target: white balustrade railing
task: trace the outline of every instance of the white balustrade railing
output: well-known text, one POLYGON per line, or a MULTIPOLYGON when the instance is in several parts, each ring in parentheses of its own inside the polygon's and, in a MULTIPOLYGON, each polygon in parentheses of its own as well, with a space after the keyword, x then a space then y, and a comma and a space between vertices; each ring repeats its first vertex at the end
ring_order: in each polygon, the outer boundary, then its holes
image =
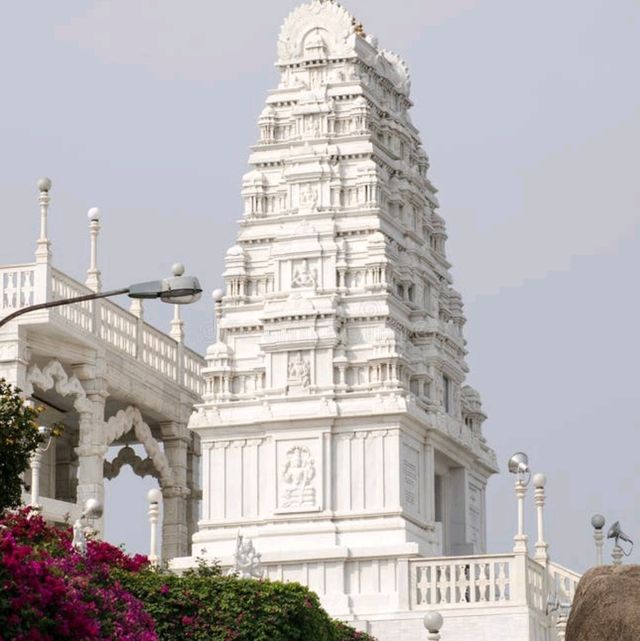
POLYGON ((177 342, 163 333, 148 325, 144 325, 142 331, 142 361, 154 369, 171 378, 175 378, 176 376, 178 361, 178 355, 177 342))
POLYGON ((527 601, 530 606, 539 612, 545 612, 547 603, 547 588, 545 575, 546 571, 544 567, 532 559, 527 559, 527 570, 526 574, 527 582, 527 601))
POLYGON ((437 607, 441 609, 465 607, 527 605, 541 616, 546 616, 547 600, 550 594, 558 595, 561 601, 571 604, 580 575, 551 562, 547 567, 523 555, 505 554, 461 557, 423 558, 410 561, 410 603, 412 609, 425 610, 437 607))
MULTIPOLYGON (((146 365, 201 396, 203 384, 200 373, 204 365, 204 358, 148 324, 110 300, 102 299, 57 307, 50 310, 52 316, 62 319, 74 327, 95 336, 109 346, 146 365)), ((0 267, 0 316, 30 305, 46 300, 46 290, 38 285, 36 264, 26 264, 0 267)), ((57 300, 90 294, 91 290, 54 267, 43 273, 50 273, 48 300, 57 300)))
POLYGON ((100 338, 111 346, 133 357, 137 357, 137 346, 138 318, 112 302, 104 299, 99 305, 100 321, 100 338))
POLYGON ((558 596, 561 602, 570 603, 573 601, 577 585, 580 579, 580 575, 554 562, 550 562, 548 570, 549 574, 549 591, 558 596))
MULTIPOLYGON (((54 308, 54 312, 63 318, 86 331, 91 332, 94 330, 93 313, 94 306, 92 300, 70 305, 66 305, 54 308)), ((52 268, 51 273, 51 300, 58 300, 81 296, 92 292, 83 285, 67 276, 58 270, 52 268)))
POLYGON ((511 601, 512 595, 512 583, 514 572, 514 555, 495 555, 497 556, 455 557, 416 560, 411 562, 411 606, 416 609, 428 609, 437 605, 439 607, 494 603, 498 604, 511 601))
POLYGON ((35 271, 33 263, 26 265, 21 265, 7 266, 0 268, 0 308, 9 312, 30 305, 34 303, 35 285, 35 271))

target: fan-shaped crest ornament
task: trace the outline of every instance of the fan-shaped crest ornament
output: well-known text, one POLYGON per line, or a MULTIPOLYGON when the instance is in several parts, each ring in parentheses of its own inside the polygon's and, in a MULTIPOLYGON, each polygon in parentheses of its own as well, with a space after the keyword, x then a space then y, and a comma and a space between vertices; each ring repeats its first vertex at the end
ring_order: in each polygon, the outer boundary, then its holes
POLYGON ((280 64, 287 64, 304 58, 304 42, 310 33, 321 34, 328 57, 343 57, 355 55, 355 43, 354 18, 349 12, 337 3, 330 0, 315 0, 293 10, 285 20, 281 29, 278 41, 278 56, 280 64))

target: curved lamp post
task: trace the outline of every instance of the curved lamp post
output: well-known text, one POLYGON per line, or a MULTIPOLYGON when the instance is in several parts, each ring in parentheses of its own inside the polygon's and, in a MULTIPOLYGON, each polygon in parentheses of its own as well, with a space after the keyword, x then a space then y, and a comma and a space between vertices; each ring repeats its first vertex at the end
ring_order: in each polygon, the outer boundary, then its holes
POLYGON ((134 299, 159 299, 164 302, 175 304, 189 304, 197 301, 201 297, 202 289, 197 278, 190 276, 184 276, 184 266, 177 262, 172 269, 173 276, 165 279, 133 284, 127 287, 103 292, 93 292, 89 294, 32 305, 19 309, 0 320, 0 328, 17 317, 32 311, 62 306, 102 298, 125 294, 134 299))

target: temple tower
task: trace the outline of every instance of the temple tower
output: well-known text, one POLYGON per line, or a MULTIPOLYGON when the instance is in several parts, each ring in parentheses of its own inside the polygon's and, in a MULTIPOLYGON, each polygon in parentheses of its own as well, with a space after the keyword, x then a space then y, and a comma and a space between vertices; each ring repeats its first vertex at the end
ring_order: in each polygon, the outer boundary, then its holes
POLYGON ((404 558, 485 552, 485 487, 489 476, 497 471, 495 456, 482 435, 483 411, 478 393, 464 384, 466 374, 463 306, 460 294, 453 289, 445 248, 447 237, 435 190, 428 177, 429 160, 410 117, 410 77, 404 61, 378 44, 346 10, 335 2, 315 0, 294 10, 283 24, 278 43, 279 82, 258 119, 259 139, 252 151, 242 186, 244 209, 236 244, 226 252, 225 294, 216 306, 218 340, 207 350, 204 400, 191 418, 190 427, 201 437, 203 465, 202 516, 193 549, 224 560, 232 555, 238 530, 253 538, 271 577, 300 580, 317 590, 333 613, 347 612, 365 588, 352 585, 354 562, 360 579, 367 567, 383 582, 399 576, 404 558))

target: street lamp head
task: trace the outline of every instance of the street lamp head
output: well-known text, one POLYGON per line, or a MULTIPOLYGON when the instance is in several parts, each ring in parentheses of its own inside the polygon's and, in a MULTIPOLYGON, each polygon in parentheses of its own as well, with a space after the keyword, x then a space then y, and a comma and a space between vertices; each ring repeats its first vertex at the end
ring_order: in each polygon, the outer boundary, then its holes
POLYGON ((529 471, 529 466, 528 457, 525 453, 521 452, 516 452, 509 460, 508 465, 508 469, 510 473, 515 474, 525 473, 529 471))
POLYGON ((175 276, 163 280, 163 290, 160 297, 163 302, 178 304, 190 304, 195 302, 200 299, 202 291, 200 284, 197 278, 188 276, 175 276))
POLYGON ((597 530, 601 530, 604 528, 605 522, 605 517, 600 514, 595 514, 591 519, 591 524, 593 528, 597 530))
POLYGON ((132 285, 128 288, 128 294, 130 298, 139 299, 152 299, 159 298, 164 302, 175 304, 189 304, 195 302, 201 298, 202 288, 197 278, 190 276, 184 276, 184 266, 180 263, 175 263, 172 268, 173 276, 162 280, 139 283, 132 285))
POLYGON ((98 499, 94 498, 88 498, 84 505, 84 509, 83 516, 86 516, 88 518, 100 518, 103 513, 103 505, 98 499))
POLYGON ((37 186, 39 191, 42 192, 49 192, 52 186, 52 181, 47 177, 41 177, 37 182, 37 186))
POLYGON ((213 290, 212 294, 212 298, 213 300, 216 304, 221 302, 224 296, 224 293, 222 289, 217 288, 213 290))
POLYGON ((423 620, 425 628, 431 633, 438 633, 442 627, 443 623, 443 617, 439 612, 435 611, 431 611, 426 613, 423 620))
POLYGON ((88 218, 91 222, 99 222, 101 217, 101 212, 99 208, 97 207, 93 207, 89 209, 87 214, 88 218))
POLYGON ((162 499, 162 495, 161 491, 157 488, 152 488, 147 494, 147 499, 150 504, 159 504, 162 499))

